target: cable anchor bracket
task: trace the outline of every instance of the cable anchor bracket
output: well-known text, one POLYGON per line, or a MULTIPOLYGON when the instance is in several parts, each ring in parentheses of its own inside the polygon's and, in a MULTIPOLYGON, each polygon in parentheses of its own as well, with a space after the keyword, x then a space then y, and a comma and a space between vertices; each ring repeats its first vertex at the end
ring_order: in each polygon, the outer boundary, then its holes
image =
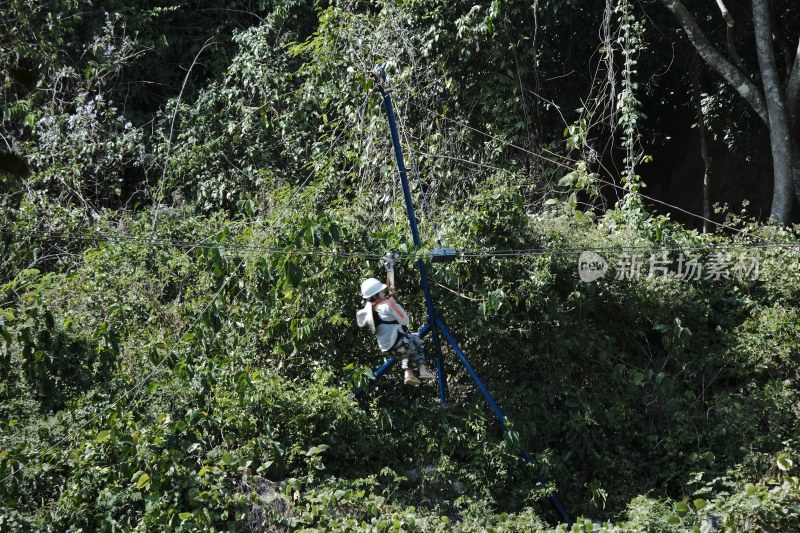
POLYGON ((385 69, 387 63, 381 63, 376 65, 373 69, 368 72, 375 80, 377 87, 383 95, 388 94, 392 92, 385 69))

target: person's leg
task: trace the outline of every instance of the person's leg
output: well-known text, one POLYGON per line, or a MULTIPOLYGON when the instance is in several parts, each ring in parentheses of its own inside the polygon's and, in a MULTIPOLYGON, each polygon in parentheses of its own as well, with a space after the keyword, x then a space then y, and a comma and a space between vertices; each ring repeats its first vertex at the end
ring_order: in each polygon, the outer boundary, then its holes
POLYGON ((428 381, 435 379, 435 375, 428 370, 425 363, 425 355, 421 337, 418 334, 414 333, 408 335, 409 344, 413 354, 413 360, 418 369, 419 378, 423 380, 428 381))
POLYGON ((395 356, 401 360, 401 367, 404 372, 404 383, 408 385, 416 386, 421 383, 410 366, 410 359, 414 352, 412 345, 407 336, 403 336, 399 341, 396 347, 392 350, 395 356))

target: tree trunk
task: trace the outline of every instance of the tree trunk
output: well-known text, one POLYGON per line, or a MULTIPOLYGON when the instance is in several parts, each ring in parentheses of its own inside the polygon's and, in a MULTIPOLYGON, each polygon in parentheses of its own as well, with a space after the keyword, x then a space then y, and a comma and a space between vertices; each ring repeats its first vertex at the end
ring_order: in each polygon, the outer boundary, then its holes
POLYGON ((758 61, 764 88, 764 92, 768 115, 774 178, 774 185, 771 212, 771 218, 787 225, 791 220, 791 212, 793 197, 791 142, 790 133, 783 92, 778 74, 771 34, 768 0, 752 0, 754 28, 758 61))
POLYGON ((793 191, 800 200, 800 154, 794 153, 797 148, 792 140, 790 125, 795 126, 800 95, 800 53, 796 54, 794 65, 786 87, 785 99, 780 86, 771 33, 768 0, 752 0, 754 28, 756 37, 757 54, 763 83, 763 92, 728 59, 717 51, 707 38, 691 13, 680 0, 659 0, 664 7, 671 12, 697 51, 710 67, 744 98, 770 131, 771 152, 774 170, 774 190, 770 217, 783 223, 790 223, 793 191))
POLYGON ((795 140, 791 144, 791 163, 792 179, 796 198, 800 201, 800 146, 795 140))
POLYGON ((660 0, 661 4, 673 14, 679 24, 685 32, 690 41, 707 64, 714 70, 733 88, 745 99, 765 124, 769 126, 768 115, 764 99, 756 85, 735 66, 713 47, 692 15, 680 0, 660 0))
POLYGON ((700 83, 699 68, 696 55, 691 67, 692 90, 693 102, 695 106, 696 113, 700 138, 700 147, 701 155, 704 165, 703 190, 703 233, 708 233, 711 216, 710 184, 712 160, 708 150, 707 133, 705 122, 705 118, 702 106, 702 93, 700 83))

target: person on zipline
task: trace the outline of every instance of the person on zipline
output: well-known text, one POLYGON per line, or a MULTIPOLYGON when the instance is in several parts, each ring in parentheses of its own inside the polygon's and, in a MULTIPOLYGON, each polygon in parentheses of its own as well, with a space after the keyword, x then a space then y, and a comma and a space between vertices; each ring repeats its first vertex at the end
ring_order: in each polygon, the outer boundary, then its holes
POLYGON ((375 278, 368 278, 362 282, 361 287, 362 296, 366 300, 364 308, 358 311, 357 316, 358 327, 369 326, 371 331, 377 334, 377 340, 380 349, 389 356, 401 359, 401 367, 404 371, 404 381, 406 385, 416 386, 421 383, 420 379, 425 381, 434 380, 435 376, 427 370, 425 363, 425 356, 421 338, 418 334, 408 332, 406 327, 410 321, 404 309, 394 298, 395 291, 375 278), (419 377, 418 379, 410 365, 410 360, 417 366, 419 377))

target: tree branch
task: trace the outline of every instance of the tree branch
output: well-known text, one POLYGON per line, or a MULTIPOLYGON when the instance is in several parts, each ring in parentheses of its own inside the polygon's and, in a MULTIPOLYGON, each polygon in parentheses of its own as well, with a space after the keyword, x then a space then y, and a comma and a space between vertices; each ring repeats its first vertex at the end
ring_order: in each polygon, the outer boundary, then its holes
POLYGON ((727 46, 729 55, 735 64, 745 75, 747 72, 741 59, 736 50, 734 40, 734 30, 735 20, 726 6, 723 0, 715 0, 720 10, 722 16, 726 23, 727 29, 727 46))
POLYGON ((687 35, 690 41, 707 64, 714 70, 743 97, 764 123, 769 127, 769 120, 764 97, 754 83, 713 47, 697 23, 695 19, 680 0, 659 0, 674 16, 687 35))

